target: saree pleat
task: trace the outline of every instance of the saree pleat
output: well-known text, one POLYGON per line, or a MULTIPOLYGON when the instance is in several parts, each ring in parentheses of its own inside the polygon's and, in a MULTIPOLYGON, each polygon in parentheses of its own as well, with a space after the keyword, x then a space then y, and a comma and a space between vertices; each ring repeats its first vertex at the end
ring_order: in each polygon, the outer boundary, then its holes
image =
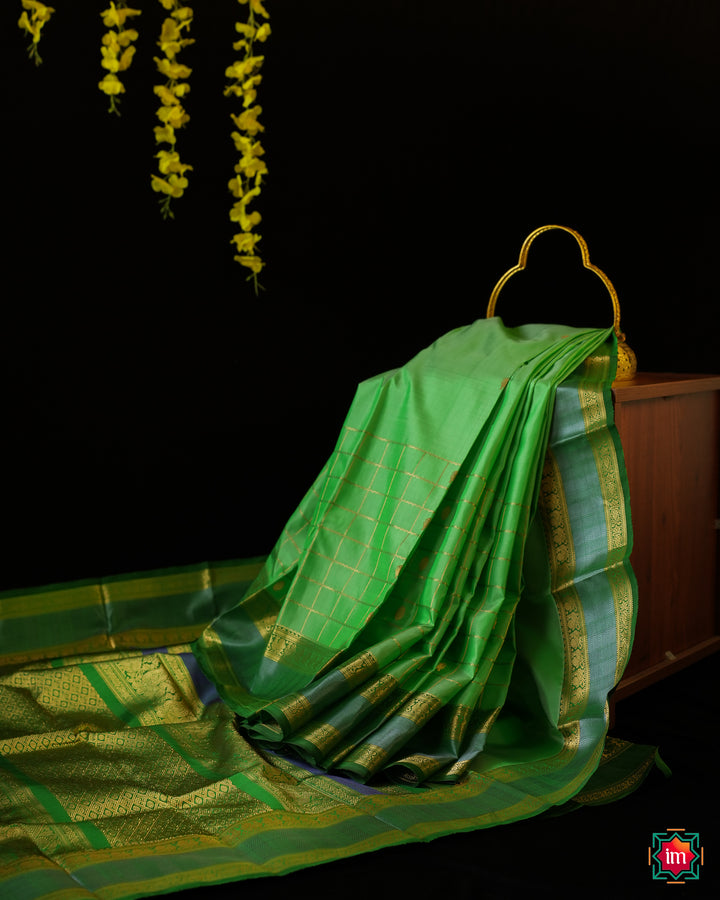
POLYGON ((656 751, 607 739, 607 698, 630 657, 637 591, 628 559, 632 543, 628 490, 610 395, 616 349, 612 331, 547 326, 508 329, 494 318, 449 333, 402 368, 361 384, 332 455, 266 558, 0 594, 0 872, 13 897, 129 898, 293 869, 394 844, 512 821, 573 804, 605 802, 637 786, 653 764, 656 751))
MULTIPOLYGON (((595 592, 596 585, 585 585, 593 567, 623 566, 618 589, 632 592, 630 570, 624 563, 630 543, 627 491, 622 489, 618 465, 612 473, 621 527, 613 546, 597 517, 605 507, 599 476, 590 477, 610 449, 617 458, 619 444, 596 434, 609 435, 606 391, 612 362, 611 340, 606 332, 543 326, 506 331, 499 320, 489 320, 448 334, 401 369, 361 384, 331 459, 284 532, 269 561, 237 610, 226 611, 201 637, 194 648, 204 669, 239 716, 243 731, 268 747, 296 753, 315 765, 365 781, 382 772, 410 783, 458 780, 485 746, 488 733, 506 726, 495 722, 506 701, 516 657, 516 608, 524 585, 529 529, 543 518, 535 515, 539 493, 563 490, 563 473, 575 467, 588 482, 572 486, 571 509, 581 511, 576 522, 565 522, 565 541, 582 543, 574 569, 556 574, 545 615, 557 616, 554 597, 569 581, 574 592, 595 592), (243 608, 271 597, 278 613, 261 636, 243 608), (258 646, 252 669, 232 647, 238 641, 258 646), (551 436, 552 412, 557 404, 563 407, 551 436), (590 498, 596 504, 592 518, 583 513, 590 498)), ((530 546, 542 565, 559 536, 547 532, 543 541, 532 540, 530 546)), ((571 696, 571 709, 581 713, 588 701, 571 696)), ((628 654, 613 655, 613 676, 628 654)), ((562 647, 562 656, 576 665, 572 647, 562 647)))

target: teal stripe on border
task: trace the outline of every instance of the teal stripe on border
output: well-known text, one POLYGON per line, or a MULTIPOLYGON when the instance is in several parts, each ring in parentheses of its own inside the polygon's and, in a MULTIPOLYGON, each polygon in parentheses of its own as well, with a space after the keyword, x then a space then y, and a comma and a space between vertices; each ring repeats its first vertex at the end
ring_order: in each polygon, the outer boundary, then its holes
POLYGON ((95 650, 107 635, 121 636, 127 631, 177 628, 198 625, 200 630, 228 607, 235 605, 252 583, 264 561, 264 556, 129 573, 92 580, 84 580, 0 591, 0 643, 5 650, 0 655, 0 665, 17 658, 46 658, 51 651, 53 655, 92 641, 95 650), (185 592, 164 596, 153 614, 153 588, 179 576, 199 576, 205 573, 209 576, 210 588, 195 587, 185 592), (147 583, 147 596, 123 596, 123 585, 134 582, 138 584, 147 583))
MULTIPOLYGON (((205 887, 246 878, 285 874, 313 865, 362 854, 373 850, 419 840, 381 821, 371 814, 360 814, 340 823, 335 822, 319 828, 304 827, 272 828, 230 846, 222 844, 180 854, 164 854, 156 852, 146 858, 127 859, 85 866, 75 870, 76 877, 91 891, 101 892, 108 886, 113 888, 116 900, 144 897, 161 889, 168 890, 168 875, 174 875, 174 888, 205 887), (152 864, 153 872, 138 873, 138 868, 146 861, 152 864), (298 855, 305 857, 311 853, 316 857, 313 861, 294 859, 298 855), (127 890, 117 891, 118 884, 127 890)), ((237 835, 242 836, 241 824, 237 835)))
POLYGON ((59 866, 53 864, 53 868, 35 869, 31 872, 20 872, 14 875, 4 876, 2 882, 3 897, 12 900, 24 900, 31 897, 41 900, 41 898, 57 898, 57 900, 96 900, 96 895, 85 887, 77 883, 75 879, 59 866), (30 882, 31 890, 27 889, 30 882))

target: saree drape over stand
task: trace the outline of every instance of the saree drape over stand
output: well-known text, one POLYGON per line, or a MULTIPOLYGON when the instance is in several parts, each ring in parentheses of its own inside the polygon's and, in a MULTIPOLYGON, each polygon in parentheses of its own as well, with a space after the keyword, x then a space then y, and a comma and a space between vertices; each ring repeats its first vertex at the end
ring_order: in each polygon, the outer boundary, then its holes
POLYGON ((629 659, 635 616, 637 587, 628 561, 632 542, 628 490, 610 394, 617 349, 612 331, 544 325, 508 329, 495 317, 449 333, 402 368, 361 383, 331 458, 286 526, 268 559, 203 566, 0 595, 0 799, 0 873, 11 897, 124 898, 290 870, 386 846, 518 820, 570 804, 605 802, 633 790, 653 764, 654 751, 608 738, 608 697, 629 659))

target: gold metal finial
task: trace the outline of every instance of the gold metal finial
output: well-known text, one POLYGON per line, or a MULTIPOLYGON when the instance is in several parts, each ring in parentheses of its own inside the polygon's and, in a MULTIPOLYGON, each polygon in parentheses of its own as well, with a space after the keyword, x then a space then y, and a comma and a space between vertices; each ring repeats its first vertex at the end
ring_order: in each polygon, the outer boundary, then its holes
POLYGON ((618 359, 616 381, 632 380, 637 370, 637 361, 634 353, 627 343, 620 327, 620 306, 616 290, 610 280, 604 272, 590 262, 589 252, 586 242, 579 233, 570 227, 559 225, 547 225, 536 229, 526 238, 520 251, 518 264, 506 272, 498 281, 491 294, 486 314, 488 318, 494 316, 497 299, 505 283, 516 273, 525 269, 529 248, 537 236, 551 230, 561 230, 569 233, 574 237, 580 248, 583 266, 591 271, 600 278, 610 295, 613 307, 613 326, 618 342, 618 359))

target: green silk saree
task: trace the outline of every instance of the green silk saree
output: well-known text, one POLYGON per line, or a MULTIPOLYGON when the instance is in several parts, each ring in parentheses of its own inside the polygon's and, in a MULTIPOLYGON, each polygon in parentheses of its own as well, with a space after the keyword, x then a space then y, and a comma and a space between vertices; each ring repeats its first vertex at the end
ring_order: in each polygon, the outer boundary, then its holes
POLYGON ((632 540, 627 483, 609 395, 617 353, 613 332, 540 325, 507 330, 496 317, 450 332, 401 368, 361 383, 331 457, 266 559, 206 565, 0 594, 0 878, 9 898, 128 898, 291 870, 378 848, 522 819, 550 810, 614 799, 635 788, 652 765, 654 752, 608 738, 608 695, 621 676, 631 649, 636 603, 635 581, 628 561, 632 540))

